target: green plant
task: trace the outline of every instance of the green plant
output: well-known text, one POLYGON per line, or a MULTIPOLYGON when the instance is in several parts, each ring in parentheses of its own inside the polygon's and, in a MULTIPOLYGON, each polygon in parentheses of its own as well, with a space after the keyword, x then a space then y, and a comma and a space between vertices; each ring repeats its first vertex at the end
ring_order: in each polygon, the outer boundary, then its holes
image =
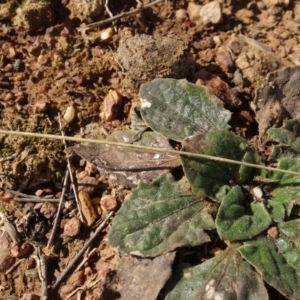
MULTIPOLYGON (((298 207, 300 177, 273 171, 268 173, 244 166, 186 156, 181 157, 184 175, 180 180, 176 180, 171 173, 162 173, 153 183, 141 183, 133 192, 130 198, 124 203, 114 220, 109 235, 110 244, 125 252, 145 257, 155 257, 184 246, 189 247, 203 245, 211 240, 211 236, 218 234, 219 238, 225 242, 227 248, 199 265, 180 263, 165 288, 167 292, 166 299, 268 299, 268 293, 264 282, 273 287, 287 298, 300 300, 300 220, 293 213, 298 207)), ((142 117, 149 127, 168 138, 181 142, 183 150, 247 162, 261 164, 259 157, 255 150, 247 145, 246 140, 230 132, 228 124, 231 114, 223 106, 221 101, 209 93, 205 87, 194 85, 184 80, 164 79, 156 79, 141 86, 140 92, 142 117)), ((274 143, 272 154, 278 161, 278 169, 300 171, 300 165, 297 156, 300 138, 294 133, 298 120, 290 120, 281 128, 272 128, 267 132, 274 143), (283 155, 282 144, 285 150, 283 155)))

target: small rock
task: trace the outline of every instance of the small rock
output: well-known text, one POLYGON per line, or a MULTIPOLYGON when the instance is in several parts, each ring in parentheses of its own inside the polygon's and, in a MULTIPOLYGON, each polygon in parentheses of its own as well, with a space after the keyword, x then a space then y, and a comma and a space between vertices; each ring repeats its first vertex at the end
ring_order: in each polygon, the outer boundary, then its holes
POLYGON ((108 94, 104 99, 104 115, 105 121, 111 122, 117 118, 120 112, 122 101, 122 95, 118 93, 118 92, 110 89, 108 94))
MULTIPOLYGON (((97 178, 88 176, 85 176, 85 177, 78 179, 78 191, 84 190, 86 192, 91 195, 96 189, 98 186, 99 182, 97 178)), ((86 172, 88 171, 83 171, 86 172)))
POLYGON ((279 233, 277 227, 273 226, 274 227, 269 228, 267 232, 269 236, 275 239, 277 239, 279 235, 279 233))
POLYGON ((86 221, 87 226, 91 226, 96 220, 98 216, 91 202, 89 194, 85 191, 83 190, 81 190, 78 195, 79 200, 82 213, 86 221))
POLYGON ((64 225, 64 230, 63 234, 66 236, 73 237, 79 234, 80 232, 81 225, 81 221, 78 218, 74 217, 73 218, 68 220, 64 225))
POLYGON ((182 21, 186 19, 187 17, 187 11, 184 9, 178 9, 177 11, 176 9, 175 15, 176 19, 182 21))
POLYGON ((232 71, 234 67, 234 63, 231 56, 230 52, 224 47, 220 47, 217 52, 215 58, 215 60, 216 62, 225 73, 228 73, 232 71))
POLYGON ((105 40, 107 40, 113 37, 114 33, 114 32, 113 28, 110 27, 102 31, 100 35, 100 39, 104 41, 105 40))
POLYGON ((102 197, 100 202, 102 210, 105 211, 111 211, 115 210, 117 206, 117 202, 115 198, 116 197, 114 197, 110 195, 105 195, 107 196, 102 197))
POLYGON ((45 202, 41 208, 40 212, 48 219, 52 218, 55 214, 57 210, 57 206, 54 204, 49 202, 45 202))
POLYGON ((63 117, 64 119, 67 123, 68 124, 74 119, 75 115, 75 107, 74 109, 73 105, 69 106, 68 106, 66 111, 63 117))
POLYGON ((202 21, 206 24, 217 24, 221 23, 223 19, 222 14, 221 6, 219 2, 217 1, 211 1, 202 7, 200 11, 200 15, 202 19, 202 21))
POLYGON ((197 23, 195 22, 199 21, 200 17, 201 6, 193 2, 190 2, 188 3, 187 12, 189 16, 189 18, 193 23, 197 23))
POLYGON ((34 105, 34 109, 35 113, 41 113, 46 111, 47 109, 47 103, 43 100, 38 100, 34 105))

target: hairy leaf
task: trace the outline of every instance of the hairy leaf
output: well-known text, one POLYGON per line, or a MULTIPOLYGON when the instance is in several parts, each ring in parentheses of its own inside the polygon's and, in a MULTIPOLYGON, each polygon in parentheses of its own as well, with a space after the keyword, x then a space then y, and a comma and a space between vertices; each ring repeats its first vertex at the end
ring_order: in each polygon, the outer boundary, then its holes
POLYGON ((215 228, 214 221, 211 214, 215 212, 215 206, 202 199, 191 194, 189 190, 189 185, 185 177, 176 183, 170 174, 164 174, 151 184, 140 184, 138 188, 133 192, 131 196, 122 206, 118 214, 115 218, 109 236, 110 245, 118 247, 126 252, 144 256, 156 256, 167 252, 181 246, 197 246, 211 240, 204 230, 210 230, 215 228))
MULTIPOLYGON (((205 194, 212 199, 216 201, 221 201, 217 197, 218 192, 222 186, 230 184, 230 181, 239 182, 241 175, 243 180, 246 180, 245 169, 243 169, 241 174, 241 167, 238 165, 217 161, 185 156, 181 156, 184 171, 191 185, 193 193, 197 195, 201 195, 205 194)), ((183 141, 183 150, 193 152, 214 156, 242 161, 245 156, 246 150, 246 141, 238 136, 234 136, 226 130, 212 130, 206 133, 200 133, 189 139, 183 141)), ((250 170, 247 171, 251 174, 250 170)))
POLYGON ((300 119, 293 119, 291 120, 287 120, 281 128, 270 128, 267 132, 271 137, 274 141, 278 142, 285 145, 290 146, 293 151, 298 152, 300 151, 300 119))
POLYGON ((185 80, 167 79, 156 79, 141 85, 139 93, 141 101, 141 113, 143 118, 147 125, 155 131, 160 133, 166 137, 175 140, 180 141, 188 137, 193 135, 202 130, 207 131, 211 128, 229 128, 227 124, 232 114, 228 110, 224 109, 222 101, 208 91, 206 87, 190 83, 185 80))
POLYGON ((232 245, 214 258, 210 259, 195 267, 188 267, 185 265, 179 265, 173 277, 169 282, 167 286, 168 294, 165 300, 177 300, 220 299, 253 300, 261 299, 263 300, 268 299, 268 295, 266 289, 262 280, 249 264, 243 260, 236 248, 240 245, 232 245))
POLYGON ((222 239, 234 241, 248 239, 260 233, 270 225, 272 220, 263 203, 256 202, 252 202, 247 210, 245 197, 240 186, 235 186, 230 191, 222 202, 217 215, 216 221, 217 231, 222 239))
POLYGON ((247 242, 239 248, 239 250, 246 260, 252 264, 259 272, 267 283, 272 286, 285 296, 291 299, 300 299, 300 292, 299 288, 300 284, 300 278, 297 270, 299 267, 289 263, 288 261, 277 247, 275 241, 271 238, 266 238, 262 239, 247 242))

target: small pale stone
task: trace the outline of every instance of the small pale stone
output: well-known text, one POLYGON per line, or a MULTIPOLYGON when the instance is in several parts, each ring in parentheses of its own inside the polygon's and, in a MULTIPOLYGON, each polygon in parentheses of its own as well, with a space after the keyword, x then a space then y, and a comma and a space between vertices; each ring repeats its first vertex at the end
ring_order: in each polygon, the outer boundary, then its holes
POLYGON ((74 119, 75 115, 75 108, 73 106, 69 106, 68 108, 67 106, 67 109, 63 117, 64 119, 68 124, 74 119))
POLYGON ((221 23, 223 19, 222 16, 222 12, 220 3, 217 1, 212 1, 202 7, 200 11, 200 15, 202 19, 205 24, 217 24, 221 23))
POLYGON ((66 236, 73 237, 79 234, 81 226, 81 223, 79 219, 75 217, 73 217, 73 218, 67 221, 64 226, 64 230, 63 234, 66 236))
POLYGON ((263 197, 263 193, 260 187, 254 187, 252 191, 253 191, 254 196, 258 199, 261 199, 263 197))
POLYGON ((177 11, 176 9, 175 15, 176 19, 180 20, 181 21, 186 19, 187 17, 187 11, 184 9, 178 9, 177 11))
POLYGON ((197 22, 200 18, 200 14, 201 6, 193 2, 189 2, 187 9, 187 12, 191 21, 193 22, 197 22))

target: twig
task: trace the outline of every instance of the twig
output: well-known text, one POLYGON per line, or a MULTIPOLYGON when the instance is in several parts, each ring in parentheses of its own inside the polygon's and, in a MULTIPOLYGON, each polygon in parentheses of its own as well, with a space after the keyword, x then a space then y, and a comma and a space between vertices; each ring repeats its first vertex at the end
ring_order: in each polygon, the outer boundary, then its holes
POLYGON ((108 14, 112 19, 113 15, 108 6, 108 4, 109 0, 105 0, 105 8, 108 14))
POLYGON ((53 290, 56 290, 61 283, 63 281, 65 277, 74 266, 87 249, 95 239, 101 231, 105 225, 106 223, 113 214, 113 212, 110 212, 106 217, 99 227, 97 229, 94 234, 73 259, 69 264, 66 269, 65 269, 57 280, 52 287, 53 290))
MULTIPOLYGON (((79 212, 80 220, 84 223, 85 220, 84 220, 81 209, 79 203, 78 195, 77 190, 75 183, 74 178, 72 171, 69 157, 67 155, 67 165, 72 186, 73 187, 76 204, 79 212)), ((62 131, 62 126, 61 121, 60 114, 58 115, 59 119, 59 123, 61 132, 61 136, 64 137, 65 137, 65 134, 63 130, 62 131)), ((65 138, 63 141, 65 148, 66 150, 67 148, 67 146, 65 138)))
POLYGON ((52 232, 47 244, 47 248, 51 248, 49 247, 53 244, 53 240, 56 233, 60 216, 60 211, 61 213, 63 201, 66 190, 66 186, 68 181, 69 175, 69 170, 66 171, 66 172, 61 195, 59 202, 59 204, 56 216, 54 223, 52 232))
POLYGON ((166 0, 157 0, 147 5, 140 7, 131 11, 121 13, 117 15, 110 18, 106 19, 102 21, 96 22, 88 25, 84 27, 81 27, 75 28, 79 31, 86 31, 95 27, 104 25, 112 22, 124 17, 130 16, 138 13, 144 9, 149 7, 154 6, 166 0))
POLYGON ((40 247, 38 248, 40 263, 40 273, 42 285, 42 295, 41 300, 47 300, 48 298, 48 290, 47 283, 48 279, 47 274, 47 262, 46 257, 41 251, 40 247))
POLYGON ((74 272, 78 271, 88 260, 97 250, 97 248, 94 248, 94 249, 90 251, 87 255, 77 267, 74 272))
POLYGON ((200 158, 215 161, 223 162, 232 164, 241 165, 264 170, 300 176, 300 172, 291 171, 282 169, 244 162, 239 161, 220 157, 212 156, 184 151, 179 151, 170 149, 160 148, 151 147, 133 144, 122 143, 109 141, 105 140, 98 140, 86 138, 81 138, 64 136, 64 137, 56 135, 44 134, 27 132, 4 130, 0 130, 0 134, 6 134, 23 136, 32 137, 36 137, 54 139, 63 140, 63 139, 76 142, 90 143, 111 145, 128 148, 139 149, 144 151, 165 153, 178 154, 184 156, 200 158))
POLYGON ((23 197, 37 199, 41 199, 37 196, 33 195, 29 195, 22 193, 18 191, 11 190, 6 188, 5 190, 9 193, 11 193, 11 194, 19 197, 23 197))
POLYGON ((15 153, 11 155, 4 158, 0 159, 0 162, 5 162, 3 161, 11 160, 15 158, 17 154, 15 153))
POLYGON ((44 202, 59 203, 60 201, 60 199, 55 199, 39 198, 40 199, 33 198, 27 197, 29 198, 14 198, 14 201, 21 202, 30 202, 35 203, 44 202))
POLYGON ((11 268, 10 268, 4 273, 7 275, 13 271, 21 262, 25 260, 24 258, 17 261, 17 262, 13 264, 11 268))

